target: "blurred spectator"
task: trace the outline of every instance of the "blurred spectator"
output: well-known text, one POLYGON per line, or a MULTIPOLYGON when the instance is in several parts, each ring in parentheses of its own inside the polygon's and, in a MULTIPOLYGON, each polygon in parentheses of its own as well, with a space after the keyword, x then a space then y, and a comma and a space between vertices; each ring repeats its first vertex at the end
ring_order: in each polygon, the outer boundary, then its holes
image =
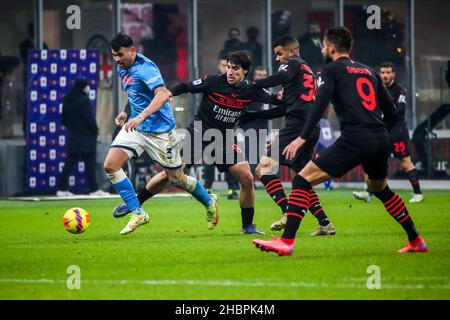
MULTIPOLYGON (((20 55, 25 66, 24 73, 25 71, 25 75, 24 79, 26 79, 26 74, 28 62, 28 51, 34 49, 38 49, 38 44, 35 43, 34 36, 34 24, 35 23, 31 22, 28 25, 28 37, 19 44, 20 55)), ((48 48, 47 44, 44 42, 43 46, 46 51, 48 48)))
POLYGON ((6 76, 11 74, 16 67, 20 64, 20 60, 18 57, 12 56, 3 56, 0 51, 0 119, 2 118, 3 114, 3 102, 4 104, 3 97, 3 89, 4 79, 6 76))
POLYGON ((287 10, 283 10, 281 11, 277 11, 272 13, 271 17, 272 31, 272 39, 276 39, 284 35, 290 34, 291 28, 291 12, 287 10))
POLYGON ((246 50, 246 46, 241 40, 241 34, 239 29, 235 27, 233 27, 229 29, 228 33, 229 39, 225 41, 223 48, 220 53, 220 55, 224 55, 228 56, 231 52, 238 51, 242 51, 246 50))
POLYGON ((155 14, 153 27, 154 37, 153 39, 146 39, 142 40, 143 54, 151 59, 158 67, 165 80, 168 87, 172 86, 177 80, 177 73, 178 55, 176 42, 173 36, 168 31, 168 27, 170 20, 167 14, 162 13, 158 14, 155 14))
POLYGON ((220 54, 218 59, 217 70, 219 74, 224 74, 226 73, 227 65, 227 60, 228 56, 224 54, 220 54))
POLYGON ((75 195, 68 191, 68 185, 69 175, 80 156, 84 160, 90 195, 103 196, 109 194, 99 189, 96 179, 96 152, 98 129, 95 119, 92 113, 92 106, 89 99, 89 92, 90 88, 86 79, 82 78, 77 78, 68 94, 63 98, 62 121, 63 125, 67 128, 67 157, 60 177, 59 188, 57 192, 57 196, 70 196, 75 195))
MULTIPOLYGON (((272 35, 272 39, 276 39, 282 36, 290 34, 291 28, 291 12, 287 10, 279 10, 281 11, 276 11, 271 14, 272 35)), ((279 68, 274 66, 278 66, 275 55, 272 55, 272 65, 275 69, 279 68)))
POLYGON ((248 41, 245 43, 246 49, 248 52, 252 60, 252 64, 256 66, 259 66, 263 64, 262 57, 262 46, 258 41, 257 39, 259 35, 259 31, 256 27, 252 26, 247 29, 246 33, 248 41))
MULTIPOLYGON (((26 91, 28 83, 28 54, 29 50, 38 49, 38 45, 34 39, 34 22, 29 22, 27 30, 28 37, 19 44, 19 49, 21 58, 24 66, 23 71, 23 83, 26 91)), ((26 129, 27 115, 27 107, 26 102, 23 106, 23 110, 22 114, 23 116, 22 121, 24 133, 26 129)), ((43 46, 44 50, 49 50, 47 45, 44 41, 43 46)))
POLYGON ((189 45, 188 41, 189 37, 188 17, 185 13, 176 11, 176 13, 172 13, 170 16, 171 21, 168 27, 168 33, 175 41, 177 49, 178 60, 177 67, 177 81, 183 82, 187 82, 189 79, 189 45))
POLYGON ((319 23, 315 22, 311 22, 309 26, 309 31, 302 36, 298 39, 300 46, 300 53, 302 58, 307 62, 314 72, 317 72, 320 67, 324 64, 324 59, 322 54, 323 44, 323 37, 319 23))

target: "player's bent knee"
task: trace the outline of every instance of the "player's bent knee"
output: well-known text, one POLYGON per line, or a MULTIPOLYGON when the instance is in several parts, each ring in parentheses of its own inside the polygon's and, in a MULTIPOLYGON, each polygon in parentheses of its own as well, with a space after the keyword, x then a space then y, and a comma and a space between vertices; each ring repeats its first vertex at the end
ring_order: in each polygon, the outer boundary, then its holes
POLYGON ((387 185, 387 179, 373 180, 372 181, 369 177, 368 182, 368 186, 371 192, 379 192, 385 189, 387 185))
POLYGON ((253 176, 249 171, 248 173, 242 174, 240 177, 239 182, 244 189, 249 189, 253 188, 253 176))
POLYGON ((299 175, 300 175, 312 185, 310 186, 314 186, 330 178, 330 177, 327 173, 323 171, 315 164, 311 161, 309 161, 305 167, 300 171, 299 175))
POLYGON ((116 172, 120 170, 126 162, 130 159, 130 155, 128 153, 121 149, 117 148, 111 148, 108 153, 108 154, 105 159, 103 166, 104 170, 107 174, 111 174, 116 172))
POLYGON ((168 176, 166 172, 164 171, 159 172, 156 176, 157 176, 159 180, 163 180, 168 179, 168 176))
POLYGON ((173 184, 174 186, 179 188, 183 188, 184 186, 183 180, 179 177, 177 176, 169 175, 168 178, 169 182, 173 184))
POLYGON ((255 168, 255 173, 259 179, 262 175, 270 174, 273 172, 276 172, 278 168, 278 163, 272 159, 266 156, 262 157, 256 169, 255 168))
POLYGON ((184 190, 186 187, 186 182, 187 178, 181 170, 176 170, 178 171, 170 172, 164 172, 165 175, 169 182, 173 184, 175 186, 184 190))
POLYGON ((259 164, 258 164, 256 168, 255 169, 255 174, 258 178, 259 179, 260 179, 262 175, 261 172, 261 168, 259 164))
POLYGON ((178 179, 171 181, 171 183, 176 187, 182 189, 184 189, 185 185, 182 180, 178 179))
POLYGON ((268 168, 270 167, 273 160, 271 158, 264 156, 262 156, 259 162, 258 166, 262 168, 268 168))
POLYGON ((105 160, 103 167, 105 172, 108 174, 111 174, 119 170, 121 168, 117 168, 111 161, 105 160))
POLYGON ((413 163, 412 162, 408 156, 407 158, 405 158, 401 159, 400 164, 401 168, 402 166, 403 171, 409 171, 415 169, 415 167, 413 163))

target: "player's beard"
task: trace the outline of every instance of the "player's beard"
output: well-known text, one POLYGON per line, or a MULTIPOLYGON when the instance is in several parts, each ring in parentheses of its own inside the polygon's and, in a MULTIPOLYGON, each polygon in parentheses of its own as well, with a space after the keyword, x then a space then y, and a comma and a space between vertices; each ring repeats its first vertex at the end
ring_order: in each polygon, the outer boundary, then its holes
POLYGON ((326 55, 325 54, 325 58, 324 61, 325 59, 325 64, 328 64, 334 61, 332 59, 330 56, 326 55))
POLYGON ((386 87, 390 86, 393 82, 393 78, 382 78, 383 83, 386 87))

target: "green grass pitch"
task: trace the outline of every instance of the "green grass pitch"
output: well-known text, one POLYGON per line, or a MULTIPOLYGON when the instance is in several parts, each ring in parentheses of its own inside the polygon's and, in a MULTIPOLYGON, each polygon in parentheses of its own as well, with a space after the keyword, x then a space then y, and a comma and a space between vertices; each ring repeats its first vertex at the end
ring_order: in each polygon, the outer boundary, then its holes
MULTIPOLYGON (((288 258, 257 250, 250 241, 256 236, 240 234, 240 214, 238 201, 227 200, 223 195, 219 197, 220 221, 216 230, 208 231, 203 207, 192 198, 154 198, 143 206, 151 216, 151 222, 128 236, 120 236, 119 232, 129 218, 115 219, 110 213, 119 200, 60 201, 34 203, 24 202, 0 201, 0 299, 450 299, 450 195, 448 191, 425 191, 425 202, 408 206, 417 227, 428 243, 429 253, 400 255, 395 252, 406 243, 406 236, 401 228, 385 211, 381 203, 376 200, 368 204, 352 199, 351 190, 335 190, 331 192, 319 190, 319 195, 327 213, 337 229, 337 235, 330 237, 312 237, 308 235, 316 226, 316 222, 309 213, 300 227, 294 254, 288 258), (77 235, 70 234, 62 227, 62 215, 69 207, 80 206, 90 213, 91 225, 87 232, 77 235), (81 289, 68 290, 66 283, 69 276, 66 269, 71 265, 79 266, 81 273, 81 289), (367 271, 370 265, 379 266, 381 289, 367 289, 367 279, 372 275, 367 271)), ((257 190, 255 224, 269 234, 259 237, 267 240, 271 234, 267 227, 280 216, 278 208, 263 190, 257 190)), ((404 190, 399 194, 406 200, 410 192, 404 190)))

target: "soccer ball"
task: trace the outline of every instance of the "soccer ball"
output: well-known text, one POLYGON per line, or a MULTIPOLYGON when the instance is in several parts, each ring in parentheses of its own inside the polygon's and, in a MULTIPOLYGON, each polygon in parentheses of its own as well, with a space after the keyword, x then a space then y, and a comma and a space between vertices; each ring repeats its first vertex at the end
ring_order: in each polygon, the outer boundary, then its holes
POLYGON ((63 217, 63 223, 64 227, 68 232, 77 234, 82 233, 88 229, 90 224, 90 216, 85 210, 81 208, 76 207, 70 209, 66 211, 63 217))

